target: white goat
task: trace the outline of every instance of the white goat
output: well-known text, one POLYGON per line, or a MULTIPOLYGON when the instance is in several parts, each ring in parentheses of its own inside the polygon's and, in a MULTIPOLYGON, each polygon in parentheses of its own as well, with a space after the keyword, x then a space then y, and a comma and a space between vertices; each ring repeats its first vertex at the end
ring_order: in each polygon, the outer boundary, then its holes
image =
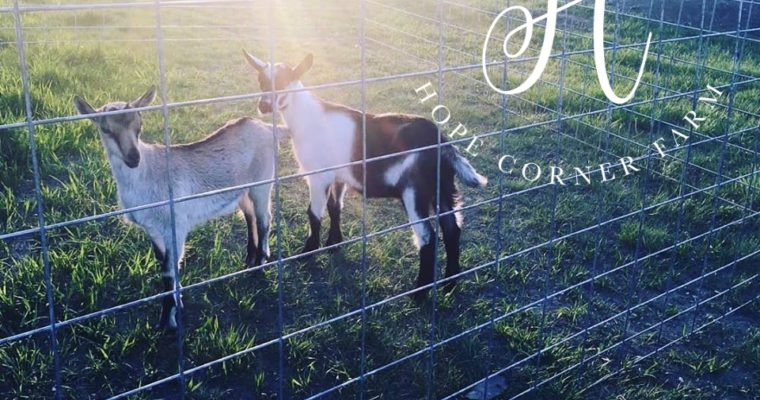
MULTIPOLYGON (((232 120, 202 140, 192 143, 171 146, 171 165, 167 168, 166 147, 159 144, 147 144, 140 139, 142 120, 138 112, 101 116, 96 113, 149 106, 157 93, 154 86, 135 101, 109 103, 96 110, 77 95, 73 101, 80 114, 91 115, 90 119, 97 125, 116 182, 120 207, 129 208, 169 200, 168 186, 170 177, 175 198, 241 185, 273 179, 276 144, 271 127, 258 120, 247 118, 232 120)), ((271 218, 271 194, 272 182, 246 188, 175 203, 176 237, 177 247, 174 252, 169 251, 173 242, 170 209, 168 205, 127 213, 125 219, 144 228, 150 236, 156 256, 162 267, 163 289, 170 292, 174 286, 174 265, 178 268, 183 256, 186 238, 193 228, 214 218, 229 214, 239 208, 245 216, 248 232, 246 265, 264 264, 269 256, 268 234, 271 218)), ((172 329, 177 326, 174 296, 165 296, 158 327, 172 329)), ((284 131, 278 133, 278 138, 287 135, 284 131)))
MULTIPOLYGON (((321 220, 326 207, 332 220, 326 245, 341 243, 340 216, 346 186, 366 193, 367 197, 400 198, 413 228, 415 243, 419 250, 420 267, 417 282, 418 287, 430 284, 434 280, 435 241, 434 232, 430 223, 422 220, 430 216, 430 209, 436 207, 436 193, 440 186, 440 212, 445 214, 439 218, 447 254, 446 277, 459 273, 461 216, 452 212, 460 206, 460 197, 454 181, 455 176, 471 187, 485 186, 487 179, 476 172, 469 162, 441 135, 435 122, 418 116, 395 113, 378 115, 365 113, 366 129, 366 155, 368 159, 441 144, 439 164, 437 148, 366 162, 366 178, 361 164, 336 169, 307 176, 310 194, 310 204, 307 211, 310 223, 310 234, 303 249, 305 253, 320 247, 321 220), (436 179, 440 163, 440 182, 436 179)), ((294 152, 302 170, 306 172, 335 167, 364 159, 363 112, 345 106, 324 101, 309 91, 302 90, 277 94, 277 106, 290 130, 294 152)), ((312 66, 313 58, 310 53, 296 68, 280 63, 271 65, 244 51, 245 57, 258 73, 259 85, 263 91, 303 89, 300 78, 312 66)), ((272 113, 273 106, 268 98, 261 97, 258 106, 260 113, 272 113)), ((416 297, 425 295, 418 291, 416 297)))

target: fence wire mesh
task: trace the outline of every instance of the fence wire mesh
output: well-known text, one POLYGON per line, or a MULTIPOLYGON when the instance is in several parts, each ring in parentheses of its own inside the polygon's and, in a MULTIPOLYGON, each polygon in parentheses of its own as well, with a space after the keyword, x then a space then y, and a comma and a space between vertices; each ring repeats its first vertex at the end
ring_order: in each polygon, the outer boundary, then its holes
MULTIPOLYGON (((760 135, 760 2, 745 0, 626 0, 606 2, 605 45, 610 81, 620 94, 632 88, 649 32, 653 35, 645 75, 633 101, 619 105, 606 98, 595 77, 591 27, 595 5, 590 1, 561 1, 555 42, 546 70, 531 91, 501 96, 486 84, 482 70, 501 87, 514 87, 528 77, 539 57, 546 19, 538 20, 524 57, 481 61, 484 44, 500 48, 503 38, 486 35, 488 25, 498 16, 507 32, 527 22, 521 13, 499 14, 508 6, 523 5, 542 15, 546 1, 297 1, 189 0, 86 3, 0 0, 0 51, 2 56, 0 148, 3 152, 1 337, 3 391, 10 396, 125 398, 230 396, 244 398, 515 398, 554 395, 593 396, 614 377, 683 344, 692 335, 758 305, 757 160, 760 135), (314 171, 299 171, 287 144, 275 152, 275 178, 176 198, 169 184, 167 200, 121 210, 95 130, 70 105, 74 93, 104 101, 130 99, 152 83, 158 85, 160 104, 142 107, 148 140, 166 144, 167 165, 171 165, 171 145, 197 139, 234 116, 254 115, 255 101, 308 90, 366 112, 395 111, 440 118, 431 109, 445 107, 452 120, 439 126, 443 135, 452 135, 460 122, 467 132, 450 139, 491 182, 486 189, 464 189, 462 271, 413 289, 418 257, 407 232, 411 226, 391 200, 370 200, 364 193, 347 198, 344 221, 348 237, 341 243, 299 254, 306 227, 304 177, 352 166, 366 171, 366 163, 435 148, 440 169, 442 143, 368 159, 365 121, 361 160, 314 171), (176 204, 273 182, 272 258, 265 265, 240 267, 244 226, 230 218, 204 225, 191 236, 188 254, 172 291, 157 292, 158 270, 142 231, 120 224, 117 217, 144 209, 170 209, 174 230, 176 204), (261 92, 239 52, 244 46, 269 61, 296 62, 309 51, 316 55, 314 77, 304 77, 306 88, 261 92), (147 321, 167 295, 184 302, 174 337, 154 331, 147 321), (436 104, 422 102, 415 90, 429 82, 436 88, 436 104), (566 186, 548 178, 550 166, 564 167, 566 186), (410 295, 429 290, 428 301, 414 302, 410 295), (459 287, 450 294, 441 288, 456 279, 459 287), (639 170, 629 175, 625 157, 639 170), (33 374, 33 383, 13 386, 33 374), (540 178, 525 177, 542 169, 540 178)), ((452 213, 436 208, 425 224, 452 213)), ((284 123, 276 114, 267 123, 284 123)))

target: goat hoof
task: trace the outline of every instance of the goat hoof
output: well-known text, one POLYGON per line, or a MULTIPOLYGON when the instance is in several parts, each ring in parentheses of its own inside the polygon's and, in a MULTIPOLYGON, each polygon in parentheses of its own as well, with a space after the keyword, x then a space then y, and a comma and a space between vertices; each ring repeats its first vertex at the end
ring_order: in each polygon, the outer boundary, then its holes
POLYGON ((250 272, 250 279, 255 282, 266 282, 266 275, 263 269, 257 269, 250 272))
POLYGON ((249 256, 251 255, 247 256, 246 257, 244 261, 245 265, 245 266, 250 267, 257 266, 255 256, 249 256))
MULTIPOLYGON (((335 254, 339 252, 341 247, 337 246, 336 247, 332 247, 327 250, 327 252, 331 254, 335 254)), ((326 247, 332 246, 332 244, 326 244, 325 248, 326 247)), ((339 241, 338 243, 340 243, 339 241)))
POLYGON ((335 253, 339 252, 340 248, 339 246, 332 247, 329 246, 333 246, 334 244, 341 243, 339 242, 335 243, 326 243, 325 247, 329 247, 331 247, 330 248, 326 251, 331 254, 335 254, 335 253))
MULTIPOLYGON (((326 243, 325 242, 325 247, 329 247, 332 246, 339 244, 343 242, 343 238, 340 236, 336 237, 328 237, 328 239, 326 243)), ((330 252, 334 252, 338 250, 338 246, 329 250, 330 252)))
POLYGON ((427 294, 423 292, 416 292, 411 295, 412 299, 415 303, 424 303, 428 298, 427 294))
POLYGON ((428 290, 426 289, 424 290, 419 290, 414 292, 410 294, 410 297, 417 303, 421 303, 427 300, 428 296, 428 290))
MULTIPOLYGON (((453 279, 448 281, 443 285, 444 293, 447 294, 453 292, 457 286, 457 285, 459 278, 455 278, 453 279)), ((459 272, 458 268, 456 271, 447 271, 446 277, 448 278, 455 275, 459 273, 459 272)))
POLYGON ((443 288, 444 294, 446 294, 446 295, 454 293, 456 288, 457 288, 457 285, 455 281, 451 281, 453 282, 446 283, 443 288))
POLYGON ((261 257, 255 256, 247 256, 245 260, 245 266, 250 268, 251 267, 255 267, 260 265, 266 262, 266 259, 262 259, 261 257))
POLYGON ((307 242, 304 246, 301 252, 301 254, 308 253, 318 249, 319 247, 318 243, 313 243, 307 242))
POLYGON ((157 332, 163 333, 169 335, 175 335, 177 332, 177 327, 172 327, 169 323, 168 321, 160 321, 160 322, 154 325, 153 326, 153 330, 157 332))

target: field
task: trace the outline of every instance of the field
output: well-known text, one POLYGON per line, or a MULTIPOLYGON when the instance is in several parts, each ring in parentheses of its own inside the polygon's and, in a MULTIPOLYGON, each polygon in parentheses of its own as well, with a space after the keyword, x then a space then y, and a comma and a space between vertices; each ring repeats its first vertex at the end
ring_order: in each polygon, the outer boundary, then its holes
MULTIPOLYGON (((742 40, 726 35, 700 36, 701 1, 688 0, 682 17, 673 2, 609 2, 606 29, 608 45, 641 43, 652 30, 653 42, 642 84, 630 106, 619 108, 608 103, 596 79, 591 48, 591 8, 575 6, 559 19, 553 57, 538 84, 521 95, 501 97, 485 85, 479 65, 483 36, 503 1, 367 1, 363 25, 359 1, 280 0, 272 2, 229 2, 164 5, 160 10, 162 44, 157 44, 156 9, 151 6, 25 12, 21 14, 34 120, 74 115, 73 95, 82 95, 93 105, 134 98, 161 81, 159 52, 164 60, 167 103, 258 93, 256 80, 239 49, 294 64, 311 51, 316 63, 303 80, 307 86, 359 81, 364 73, 369 83, 336 85, 317 91, 323 98, 361 108, 364 90, 367 111, 430 114, 433 103, 421 104, 415 89, 430 81, 453 116, 443 133, 463 122, 471 134, 488 134, 471 163, 491 180, 487 189, 464 189, 464 221, 462 264, 468 272, 453 293, 436 290, 422 303, 407 296, 417 272, 417 253, 410 236, 402 208, 395 200, 367 200, 366 224, 362 224, 362 195, 349 194, 343 216, 344 245, 337 252, 276 262, 253 272, 244 266, 246 227, 239 215, 213 221, 191 234, 182 271, 184 336, 180 338, 152 329, 160 311, 160 298, 101 315, 90 314, 160 293, 160 274, 146 234, 115 216, 46 230, 47 250, 36 232, 0 241, 0 398, 51 398, 57 369, 64 398, 108 398, 178 373, 248 349, 252 350, 129 398, 177 398, 181 383, 188 399, 306 398, 350 381, 321 398, 411 399, 444 398, 500 369, 508 388, 497 398, 510 398, 530 389, 523 398, 747 399, 760 393, 759 235, 757 162, 760 85, 760 44, 756 33, 742 40), (550 185, 546 174, 536 183, 498 171, 498 159, 505 154, 548 168, 556 164, 568 171, 635 156, 642 172, 602 182, 597 173, 591 185, 550 185), (709 84, 723 89, 718 106, 697 108, 705 120, 695 133, 683 119, 699 91, 709 84), (691 132, 693 145, 674 149, 671 128, 691 132), (51 350, 50 311, 57 320, 58 369, 51 350), (650 145, 661 136, 670 152, 662 159, 650 145), (46 285, 44 264, 49 264, 52 287, 46 285), (13 341, 3 339, 29 331, 36 333, 13 341), (364 381, 351 380, 370 371, 364 381)), ((0 236, 39 226, 39 206, 46 226, 118 210, 116 189, 96 128, 87 119, 35 126, 42 204, 38 204, 27 125, 0 130, 0 236)), ((297 255, 307 234, 307 188, 298 171, 288 142, 279 147, 279 177, 271 249, 281 260, 297 255)), ((229 119, 257 113, 255 96, 231 101, 170 106, 168 124, 173 144, 199 139, 229 119)), ((24 123, 26 115, 13 14, 0 12, 0 124, 24 123)), ((640 46, 606 52, 617 94, 628 92, 643 54, 640 46)), ((738 1, 709 0, 705 24, 720 32, 737 30, 738 1)), ((530 73, 533 61, 489 66, 489 76, 517 85, 530 73)), ((158 110, 144 113, 144 141, 163 141, 163 115, 158 110)), ((745 2, 741 28, 759 26, 760 4, 745 2)), ((537 28, 526 56, 537 56, 544 30, 537 28)), ((538 11, 546 2, 520 1, 538 11)), ((0 0, 0 8, 13 6, 11 0, 0 0)))

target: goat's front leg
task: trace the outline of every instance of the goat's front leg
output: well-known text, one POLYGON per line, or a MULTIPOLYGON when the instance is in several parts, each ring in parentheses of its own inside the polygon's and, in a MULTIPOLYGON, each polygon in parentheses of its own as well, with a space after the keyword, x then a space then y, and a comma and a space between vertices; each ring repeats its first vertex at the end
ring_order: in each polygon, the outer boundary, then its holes
POLYGON ((252 211, 248 210, 243 211, 247 227, 247 252, 245 260, 245 265, 250 267, 256 265, 257 260, 256 259, 258 250, 256 245, 255 236, 255 232, 257 220, 254 216, 252 211))
POLYGON ((310 232, 303 249, 302 253, 310 252, 319 248, 320 244, 321 219, 324 213, 327 203, 327 191, 330 185, 330 181, 320 176, 309 176, 310 204, 307 210, 307 214, 309 219, 310 232))
MULTIPOLYGON (((152 239, 152 245, 155 256, 159 264, 160 270, 162 277, 162 285, 163 292, 169 292, 173 290, 173 281, 167 274, 168 266, 168 258, 166 253, 167 249, 164 245, 163 240, 152 239)), ((168 295, 162 298, 162 309, 159 321, 155 328, 160 329, 165 329, 168 327, 170 312, 174 305, 174 300, 172 295, 168 295)))
POLYGON ((267 262, 270 256, 269 243, 269 231, 272 217, 271 212, 271 196, 272 184, 252 188, 250 192, 254 205, 256 220, 256 225, 258 240, 258 248, 254 265, 256 266, 261 265, 267 262))
POLYGON ((181 238, 178 232, 177 237, 177 251, 172 255, 169 248, 163 244, 172 244, 172 237, 164 238, 163 243, 154 240, 153 245, 154 251, 161 267, 162 283, 163 292, 171 293, 163 297, 161 314, 157 328, 172 331, 176 330, 177 326, 177 307, 182 307, 181 296, 176 300, 174 290, 176 277, 174 265, 179 269, 179 260, 181 259, 184 247, 184 236, 181 238))
POLYGON ((340 226, 340 216, 343 205, 343 200, 346 189, 346 184, 342 183, 334 183, 331 187, 327 207, 331 222, 327 241, 325 245, 330 246, 343 242, 343 238, 340 226))

